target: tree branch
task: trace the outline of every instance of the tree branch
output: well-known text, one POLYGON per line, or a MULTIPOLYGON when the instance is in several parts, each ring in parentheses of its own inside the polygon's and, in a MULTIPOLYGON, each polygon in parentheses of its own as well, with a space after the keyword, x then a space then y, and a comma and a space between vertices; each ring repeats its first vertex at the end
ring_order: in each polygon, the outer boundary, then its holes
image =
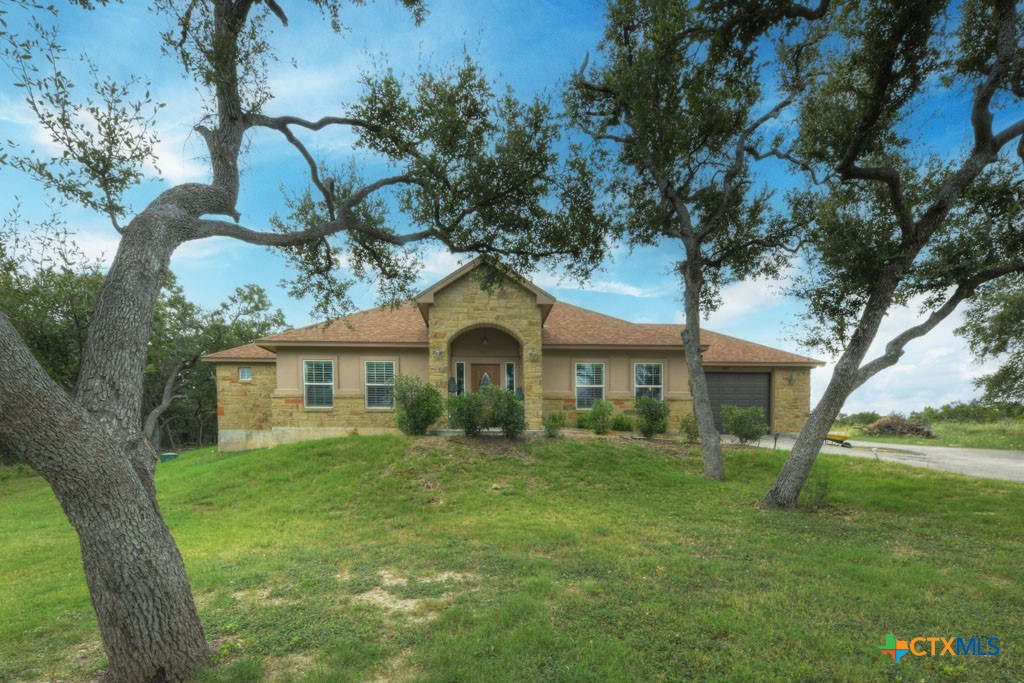
POLYGON ((198 359, 198 353, 185 360, 180 361, 171 370, 165 382, 161 403, 152 409, 146 418, 143 429, 144 436, 155 444, 157 431, 159 427, 159 419, 171 406, 175 400, 186 398, 185 396, 173 393, 179 376, 181 372, 194 366, 198 359))

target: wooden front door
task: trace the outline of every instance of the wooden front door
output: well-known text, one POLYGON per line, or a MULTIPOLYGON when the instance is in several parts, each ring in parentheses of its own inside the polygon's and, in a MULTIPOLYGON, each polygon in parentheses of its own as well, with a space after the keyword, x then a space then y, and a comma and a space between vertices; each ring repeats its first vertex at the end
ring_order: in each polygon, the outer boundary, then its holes
POLYGON ((473 364, 471 371, 471 382, 470 391, 475 392, 479 392, 483 386, 494 385, 501 386, 499 375, 500 364, 473 364))

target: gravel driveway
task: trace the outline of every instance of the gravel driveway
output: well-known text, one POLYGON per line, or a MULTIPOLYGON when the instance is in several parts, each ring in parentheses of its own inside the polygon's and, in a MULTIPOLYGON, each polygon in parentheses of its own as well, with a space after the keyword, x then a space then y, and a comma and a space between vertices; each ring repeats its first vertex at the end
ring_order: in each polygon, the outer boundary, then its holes
MULTIPOLYGON (((872 458, 876 457, 872 449, 877 449, 877 457, 882 460, 901 463, 912 466, 948 471, 976 477, 983 477, 1024 483, 1024 452, 1018 451, 959 448, 876 443, 853 440, 854 449, 827 445, 822 448, 822 452, 848 456, 872 458)), ((778 442, 779 449, 790 450, 795 439, 783 435, 778 442)), ((772 447, 772 438, 767 438, 761 441, 761 447, 772 447)))

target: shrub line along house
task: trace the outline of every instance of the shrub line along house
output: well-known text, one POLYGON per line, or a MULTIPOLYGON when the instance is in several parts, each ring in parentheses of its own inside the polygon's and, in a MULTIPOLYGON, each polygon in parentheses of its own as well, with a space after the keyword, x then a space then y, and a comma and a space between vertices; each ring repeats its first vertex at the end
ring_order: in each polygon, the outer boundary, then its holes
MULTIPOLYGON (((312 438, 396 430, 391 385, 396 374, 416 376, 446 392, 476 391, 492 383, 521 392, 528 428, 539 429, 543 415, 565 410, 571 424, 598 399, 610 400, 619 411, 630 411, 637 396, 649 395, 672 404, 671 428, 678 428, 681 414, 692 413, 692 401, 679 324, 637 324, 560 302, 531 282, 508 279, 484 291, 478 257, 399 307, 376 307, 333 322, 285 331, 242 346, 206 355, 204 360, 217 366, 219 449, 226 451, 263 447, 312 438)), ((702 329, 702 353, 716 416, 721 405, 763 406, 772 431, 795 432, 802 427, 810 408, 810 370, 822 362, 702 329)))

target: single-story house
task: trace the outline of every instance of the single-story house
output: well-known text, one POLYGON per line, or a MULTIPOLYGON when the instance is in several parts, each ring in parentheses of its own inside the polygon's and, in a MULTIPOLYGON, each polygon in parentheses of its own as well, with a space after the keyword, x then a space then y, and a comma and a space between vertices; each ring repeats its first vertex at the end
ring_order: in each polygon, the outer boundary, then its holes
MULTIPOLYGON (((570 425, 598 399, 609 400, 620 410, 631 410, 635 398, 647 394, 672 404, 671 427, 678 427, 680 415, 693 411, 679 324, 637 324, 564 303, 531 283, 508 280, 496 287, 482 288, 477 258, 433 285, 403 306, 374 308, 328 323, 291 330, 203 357, 217 367, 219 449, 226 451, 261 447, 311 438, 395 430, 391 383, 396 375, 414 375, 445 392, 477 391, 490 383, 521 391, 529 429, 539 429, 544 414, 565 410, 570 425)), ((762 405, 772 430, 798 432, 809 414, 810 372, 820 361, 702 329, 702 351, 713 404, 762 405)))

